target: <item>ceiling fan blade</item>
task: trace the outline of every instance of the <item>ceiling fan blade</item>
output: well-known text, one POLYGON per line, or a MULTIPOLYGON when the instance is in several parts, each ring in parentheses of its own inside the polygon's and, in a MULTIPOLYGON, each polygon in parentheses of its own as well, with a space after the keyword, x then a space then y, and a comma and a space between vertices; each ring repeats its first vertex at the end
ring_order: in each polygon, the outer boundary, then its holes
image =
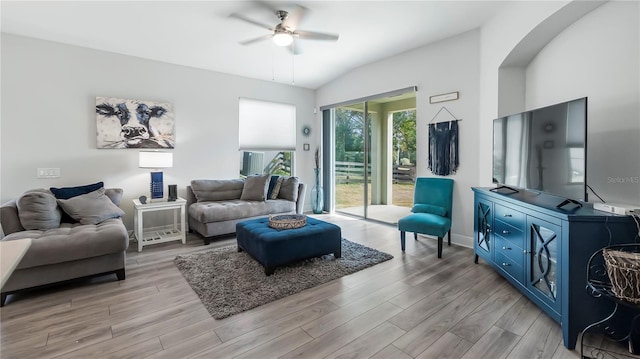
POLYGON ((229 17, 241 20, 252 24, 268 30, 270 31, 274 31, 273 27, 269 25, 250 19, 240 14, 236 13, 233 13, 229 15, 229 17))
POLYGON ((243 41, 239 42, 239 44, 244 45, 249 45, 257 42, 266 40, 271 39, 273 35, 272 34, 268 34, 259 37, 243 41))
POLYGON ((293 33, 302 39, 313 40, 321 40, 336 41, 340 38, 338 34, 334 34, 315 32, 299 30, 297 30, 293 33))
POLYGON ((296 4, 294 10, 290 11, 286 19, 284 20, 283 25, 294 31, 299 25, 303 19, 308 9, 300 5, 296 4))
POLYGON ((252 0, 254 1, 250 1, 248 2, 254 6, 252 7, 258 8, 262 8, 273 14, 278 10, 279 10, 276 5, 271 3, 267 1, 252 0))

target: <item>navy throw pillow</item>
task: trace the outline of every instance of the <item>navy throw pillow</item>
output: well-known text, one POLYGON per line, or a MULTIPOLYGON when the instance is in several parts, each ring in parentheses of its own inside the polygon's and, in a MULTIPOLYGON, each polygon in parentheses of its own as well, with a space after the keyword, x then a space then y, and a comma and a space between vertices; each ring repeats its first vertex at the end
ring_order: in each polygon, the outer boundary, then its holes
POLYGON ((54 195, 58 199, 69 199, 77 196, 86 194, 97 190, 104 187, 104 183, 102 181, 97 183, 80 186, 70 187, 65 187, 59 188, 51 187, 50 190, 54 195))
POLYGON ((270 181, 268 186, 268 190, 267 194, 266 199, 271 199, 271 195, 276 184, 278 180, 279 176, 273 175, 275 176, 271 176, 270 181))

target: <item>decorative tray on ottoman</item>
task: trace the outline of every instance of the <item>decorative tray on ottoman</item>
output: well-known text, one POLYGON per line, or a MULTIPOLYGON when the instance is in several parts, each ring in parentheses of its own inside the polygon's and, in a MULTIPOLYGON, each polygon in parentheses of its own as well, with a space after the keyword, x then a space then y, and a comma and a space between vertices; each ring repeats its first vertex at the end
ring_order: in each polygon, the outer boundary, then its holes
POLYGON ((276 229, 293 229, 302 227, 306 225, 306 215, 296 214, 287 214, 283 215, 273 215, 269 217, 269 227, 276 229))

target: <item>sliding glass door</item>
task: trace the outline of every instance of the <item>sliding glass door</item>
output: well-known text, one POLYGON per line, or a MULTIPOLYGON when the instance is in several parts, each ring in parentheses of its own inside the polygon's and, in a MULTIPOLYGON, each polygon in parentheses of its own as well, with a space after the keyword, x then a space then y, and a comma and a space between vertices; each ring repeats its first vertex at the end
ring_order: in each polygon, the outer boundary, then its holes
POLYGON ((328 199, 327 204, 336 212, 389 223, 397 223, 398 219, 409 213, 413 194, 413 183, 415 179, 415 95, 413 91, 406 94, 395 95, 338 105, 324 110, 323 117, 325 125, 324 142, 325 167, 331 170, 325 174, 324 181, 328 199), (406 132, 410 128, 411 112, 413 116, 413 134, 406 132), (401 127, 405 130, 402 134, 396 129, 401 127), (413 141, 413 145, 406 145, 407 141, 413 141), (403 186, 400 192, 395 188, 403 186), (397 183, 401 176, 402 184, 397 183), (412 198, 398 198, 408 196, 412 198))
POLYGON ((334 132, 334 156, 333 160, 334 172, 333 184, 335 201, 334 205, 336 211, 344 211, 348 213, 364 217, 364 203, 365 193, 364 189, 365 177, 365 124, 364 107, 362 103, 338 107, 333 110, 334 132))

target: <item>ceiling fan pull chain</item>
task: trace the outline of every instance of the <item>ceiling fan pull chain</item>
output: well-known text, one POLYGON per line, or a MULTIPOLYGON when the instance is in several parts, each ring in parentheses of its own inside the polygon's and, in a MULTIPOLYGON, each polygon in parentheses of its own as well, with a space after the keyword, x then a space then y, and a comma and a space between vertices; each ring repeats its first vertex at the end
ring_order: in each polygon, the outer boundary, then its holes
POLYGON ((274 71, 275 65, 275 58, 274 60, 275 54, 275 50, 273 41, 271 46, 272 48, 271 53, 272 51, 272 81, 275 81, 275 69, 274 71))

